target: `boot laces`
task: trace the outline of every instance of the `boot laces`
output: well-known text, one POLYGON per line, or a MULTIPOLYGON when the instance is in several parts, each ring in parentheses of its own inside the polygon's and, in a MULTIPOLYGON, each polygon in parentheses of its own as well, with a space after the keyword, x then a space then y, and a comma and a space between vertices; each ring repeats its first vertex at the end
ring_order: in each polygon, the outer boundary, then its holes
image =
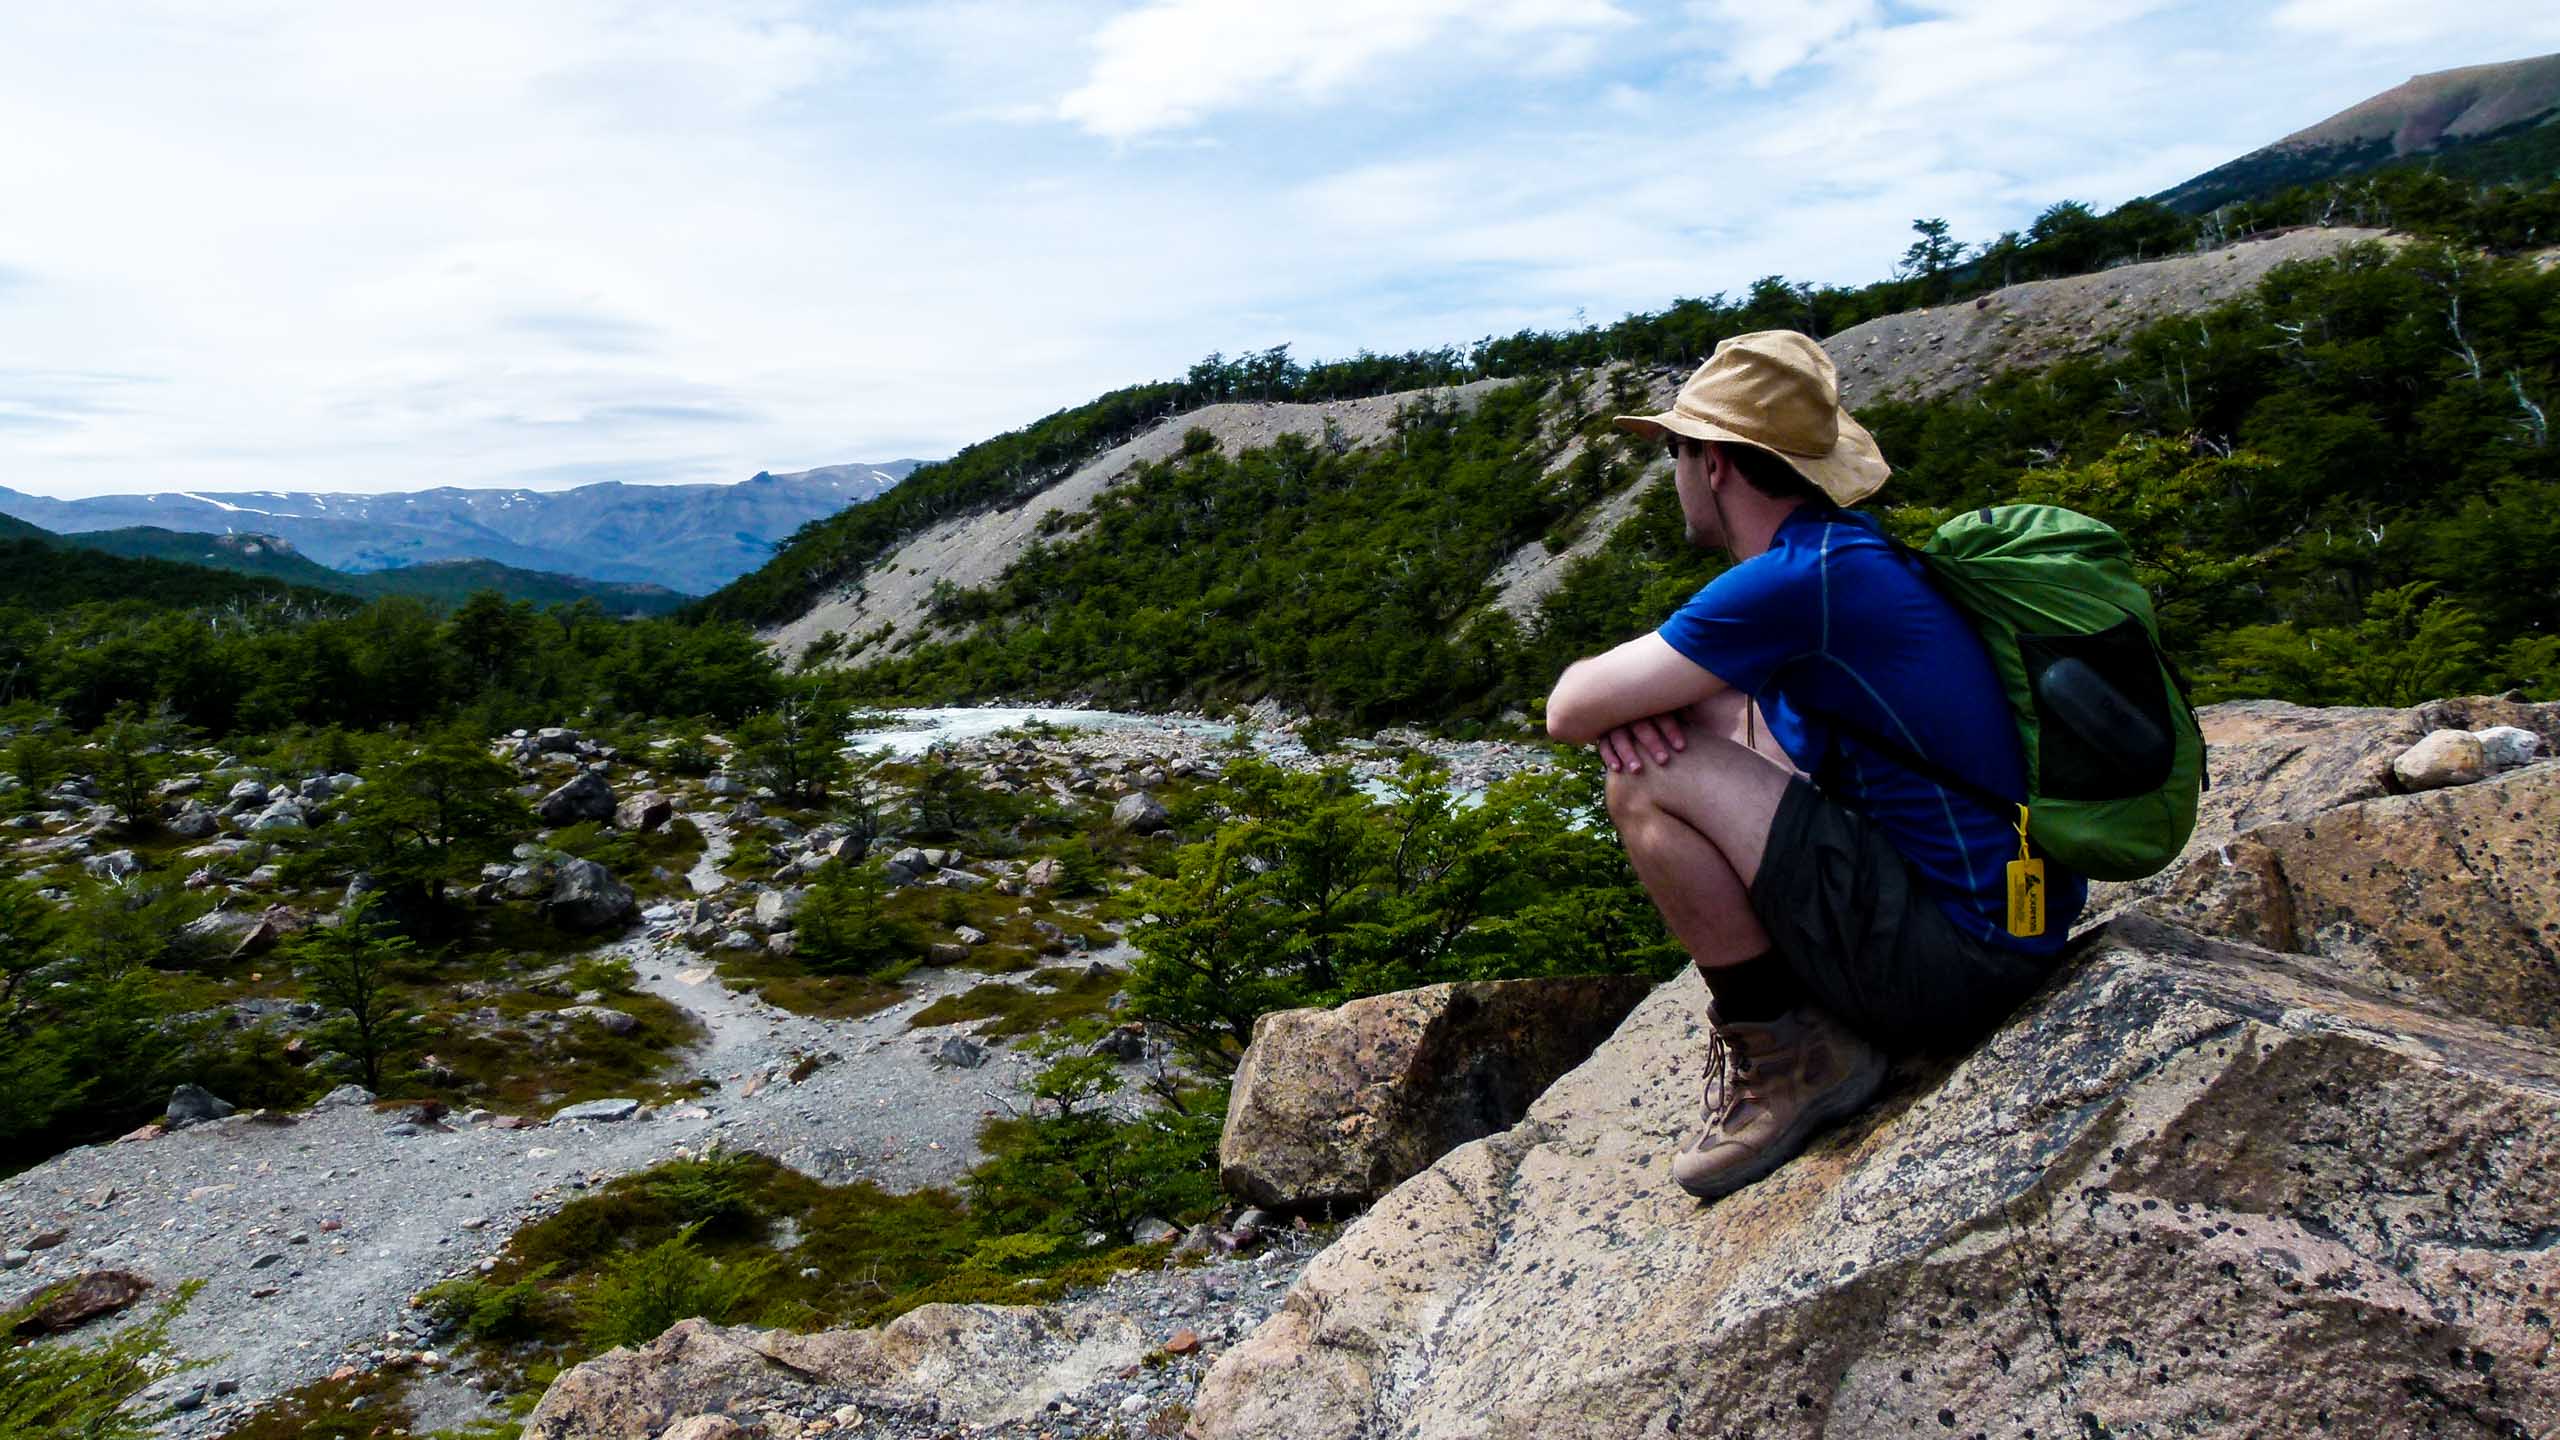
POLYGON ((1731 1123, 1746 1106, 1763 1101, 1753 1084, 1751 1057, 1747 1050, 1732 1043, 1721 1028, 1711 1027, 1708 1057, 1709 1088, 1706 1109, 1718 1125, 1731 1123))

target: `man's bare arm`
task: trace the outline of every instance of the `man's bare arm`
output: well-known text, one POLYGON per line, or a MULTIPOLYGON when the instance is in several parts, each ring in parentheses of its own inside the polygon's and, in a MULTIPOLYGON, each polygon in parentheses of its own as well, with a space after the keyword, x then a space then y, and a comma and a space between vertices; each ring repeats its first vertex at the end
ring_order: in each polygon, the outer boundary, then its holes
POLYGON ((1648 633, 1598 656, 1577 661, 1565 671, 1547 702, 1547 727, 1552 737, 1568 743, 1599 743, 1612 732, 1683 709, 1730 689, 1721 679, 1673 649, 1658 633, 1648 633))

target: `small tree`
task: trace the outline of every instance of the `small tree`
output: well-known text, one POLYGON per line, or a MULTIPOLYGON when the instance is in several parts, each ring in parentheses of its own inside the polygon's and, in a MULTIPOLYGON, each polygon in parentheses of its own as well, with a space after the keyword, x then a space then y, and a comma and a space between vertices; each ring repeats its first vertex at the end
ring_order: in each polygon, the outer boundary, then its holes
POLYGON ((31 886, 14 877, 0 877, 0 1028, 21 1015, 27 1007, 27 998, 22 992, 29 975, 58 958, 66 927, 58 909, 37 895, 31 886))
POLYGON ((535 646, 537 621, 530 602, 510 602, 496 591, 477 591, 446 621, 444 638, 480 687, 488 690, 509 677, 535 646))
POLYGON ((28 725, 12 738, 8 751, 8 766, 15 779, 21 803, 32 806, 68 773, 68 762, 61 739, 49 729, 28 725))
POLYGON ((464 736, 441 737, 408 758, 374 769, 349 798, 343 818, 332 830, 341 862, 366 871, 387 888, 424 900, 431 908, 442 906, 447 885, 469 879, 483 862, 504 855, 513 836, 531 830, 537 822, 532 810, 513 790, 514 772, 464 736))
POLYGON ((31 887, 13 878, 0 878, 0 1157, 6 1157, 17 1139, 40 1131, 82 1099, 84 1088, 71 1074, 68 1036, 40 1012, 27 983, 35 973, 59 959, 66 928, 54 907, 36 895, 31 887))
POLYGON ((876 755, 850 757, 833 805, 832 818, 847 829, 847 838, 857 846, 851 855, 839 854, 839 858, 857 861, 865 857, 884 829, 883 801, 885 786, 879 775, 882 758, 876 755))
POLYGON ((152 820, 156 797, 154 791, 167 772, 166 752, 183 741, 184 729, 166 710, 147 714, 131 706, 120 706, 92 736, 89 743, 92 771, 102 799, 117 811, 121 823, 128 828, 143 826, 152 820))
POLYGON ((1038 1231, 1069 1237, 1097 1231, 1118 1244, 1129 1241, 1138 1223, 1150 1217, 1179 1218, 1212 1210, 1218 1201, 1216 1150, 1224 1105, 1120 1119, 1109 1102, 1122 1083, 1111 1060, 1083 1053, 1096 1027, 1072 1027, 1035 1047, 1049 1062, 1033 1081, 1034 1110, 1020 1146, 972 1171, 967 1183, 973 1212, 987 1230, 1038 1231))
POLYGON ((1905 275, 1923 281, 1924 293, 1935 295, 1943 292, 1943 278, 1962 253, 1964 246, 1951 237, 1949 223, 1941 218, 1914 219, 1911 228, 1921 237, 1904 252, 1900 268, 1905 275))
POLYGON ((409 1013, 393 987, 393 971, 411 948, 410 942, 381 926, 372 916, 376 896, 368 894, 347 905, 337 925, 313 927, 293 944, 288 958, 313 1002, 337 1013, 330 1024, 335 1038, 358 1061, 366 1088, 380 1090, 383 1062, 403 1047, 409 1013))
POLYGON ((832 974, 868 974, 878 972, 912 956, 917 946, 907 927, 886 915, 887 884, 882 868, 876 861, 854 864, 835 859, 819 869, 795 919, 796 955, 809 970, 832 974))
POLYGON ((851 721, 846 707, 805 695, 787 696, 771 709, 749 718, 739 729, 737 760, 739 772, 751 782, 770 788, 778 800, 791 805, 823 804, 848 767, 841 748, 851 721))

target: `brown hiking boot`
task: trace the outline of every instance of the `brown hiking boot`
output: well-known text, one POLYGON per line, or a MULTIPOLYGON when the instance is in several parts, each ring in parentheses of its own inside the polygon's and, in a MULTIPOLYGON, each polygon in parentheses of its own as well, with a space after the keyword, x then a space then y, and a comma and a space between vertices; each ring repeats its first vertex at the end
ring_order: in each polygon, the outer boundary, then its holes
POLYGON ((1816 1132, 1862 1109, 1880 1088, 1888 1067, 1884 1054, 1821 1009, 1804 1005, 1766 1023, 1725 1022, 1710 1015, 1713 1037, 1703 1133, 1678 1152, 1673 1161, 1673 1177, 1686 1190, 1704 1199, 1718 1198, 1762 1178, 1799 1153, 1816 1132))

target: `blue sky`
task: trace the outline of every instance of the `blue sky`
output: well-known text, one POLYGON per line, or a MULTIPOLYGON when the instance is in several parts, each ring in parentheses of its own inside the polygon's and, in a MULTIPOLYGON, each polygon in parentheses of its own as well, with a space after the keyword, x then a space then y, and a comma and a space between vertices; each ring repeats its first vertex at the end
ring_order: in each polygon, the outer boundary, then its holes
POLYGON ((0 486, 49 494, 721 480, 845 461, 938 455, 1118 385, 1175 374, 1202 354, 1292 343, 1303 358, 1429 345, 1652 308, 1770 274, 1852 284, 1887 274, 1921 214, 1978 241, 2065 197, 2109 207, 2229 159, 2422 71, 2560 51, 2560 8, 2542 0, 2269 0, 2262 4, 1949 0, 1364 0, 664 5, 631 0, 441 0, 436 4, 99 2, 0 9, 0 486))

